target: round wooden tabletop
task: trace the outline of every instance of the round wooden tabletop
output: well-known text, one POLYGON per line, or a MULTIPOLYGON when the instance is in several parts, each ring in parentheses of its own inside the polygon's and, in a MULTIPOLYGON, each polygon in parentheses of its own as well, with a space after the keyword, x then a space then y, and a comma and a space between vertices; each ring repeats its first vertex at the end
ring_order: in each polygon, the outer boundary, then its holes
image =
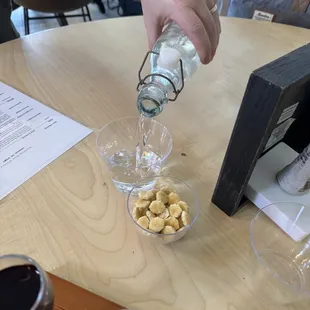
MULTIPOLYGON (((137 309, 176 310, 202 310, 206 309, 235 310, 274 309, 261 301, 252 287, 253 258, 249 244, 249 223, 255 211, 254 207, 249 206, 230 218, 214 206, 210 201, 240 104, 250 73, 255 69, 307 43, 310 37, 309 30, 271 23, 246 20, 223 18, 221 40, 215 60, 207 66, 202 66, 193 78, 189 80, 177 102, 167 106, 159 119, 171 131, 174 141, 174 148, 167 167, 169 173, 188 181, 198 192, 202 207, 198 222, 185 238, 169 246, 154 246, 138 236, 125 211, 125 197, 116 191, 109 178, 106 167, 97 152, 95 145, 96 131, 110 121, 123 116, 137 115, 136 104, 137 71, 147 50, 146 36, 141 16, 80 24, 35 34, 0 45, 0 80, 77 121, 95 130, 93 134, 71 149, 0 202, 0 253, 23 253, 35 259, 47 270, 128 307, 137 309)), ((289 309, 309 309, 309 302, 289 309)))

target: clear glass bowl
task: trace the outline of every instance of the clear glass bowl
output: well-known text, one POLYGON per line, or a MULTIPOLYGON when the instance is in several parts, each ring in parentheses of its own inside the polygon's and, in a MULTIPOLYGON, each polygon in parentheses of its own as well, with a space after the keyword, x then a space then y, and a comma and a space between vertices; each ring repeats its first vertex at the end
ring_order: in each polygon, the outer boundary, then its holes
POLYGON ((136 183, 143 183, 144 178, 160 175, 161 170, 165 164, 168 157, 172 149, 172 138, 166 127, 153 119, 144 119, 144 129, 143 131, 147 138, 143 139, 146 145, 142 154, 142 161, 141 169, 137 169, 137 143, 142 140, 140 126, 140 117, 136 117, 127 117, 115 120, 103 127, 100 131, 97 137, 97 148, 101 156, 108 166, 113 183, 118 191, 128 194, 136 183))
POLYGON ((283 305, 289 304, 301 300, 310 298, 310 207, 298 203, 290 202, 278 202, 267 206, 261 209, 251 221, 250 232, 250 241, 253 252, 256 259, 253 268, 254 281, 256 284, 255 291, 259 297, 272 304, 283 305))
POLYGON ((180 197, 181 201, 185 201, 189 206, 189 212, 191 220, 190 225, 186 226, 182 231, 176 232, 172 234, 164 234, 156 233, 142 227, 137 223, 133 217, 132 212, 135 206, 135 203, 138 199, 135 188, 129 193, 127 201, 127 209, 130 220, 131 220, 139 233, 149 241, 154 243, 161 244, 166 244, 174 242, 180 239, 185 236, 195 223, 198 217, 200 207, 199 202, 197 196, 190 186, 183 181, 175 177, 161 176, 149 178, 148 184, 152 180, 152 188, 146 187, 148 188, 143 187, 145 180, 141 184, 137 184, 136 187, 140 190, 149 190, 157 188, 157 186, 168 186, 172 188, 180 197))

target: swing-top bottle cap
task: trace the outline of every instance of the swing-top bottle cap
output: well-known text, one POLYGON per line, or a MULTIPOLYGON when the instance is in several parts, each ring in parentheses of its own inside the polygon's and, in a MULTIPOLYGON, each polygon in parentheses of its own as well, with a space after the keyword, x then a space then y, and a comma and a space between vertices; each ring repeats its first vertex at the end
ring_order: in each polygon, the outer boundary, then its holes
POLYGON ((169 47, 167 47, 161 49, 160 54, 157 61, 157 65, 162 68, 169 69, 174 69, 178 67, 179 66, 179 62, 181 58, 181 53, 177 50, 173 48, 169 47))

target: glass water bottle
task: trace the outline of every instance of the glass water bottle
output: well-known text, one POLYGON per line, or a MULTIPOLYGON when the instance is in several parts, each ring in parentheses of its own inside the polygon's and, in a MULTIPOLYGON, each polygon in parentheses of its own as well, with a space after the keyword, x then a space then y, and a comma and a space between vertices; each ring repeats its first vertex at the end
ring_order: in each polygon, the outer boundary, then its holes
POLYGON ((191 77, 196 71, 200 63, 200 58, 193 44, 176 23, 171 22, 161 35, 154 47, 153 51, 148 53, 145 58, 139 73, 139 77, 137 105, 139 111, 143 116, 151 118, 161 113, 165 105, 170 101, 175 101, 183 88, 185 80, 191 77), (141 78, 141 72, 149 54, 151 55, 151 73, 144 78, 141 78))

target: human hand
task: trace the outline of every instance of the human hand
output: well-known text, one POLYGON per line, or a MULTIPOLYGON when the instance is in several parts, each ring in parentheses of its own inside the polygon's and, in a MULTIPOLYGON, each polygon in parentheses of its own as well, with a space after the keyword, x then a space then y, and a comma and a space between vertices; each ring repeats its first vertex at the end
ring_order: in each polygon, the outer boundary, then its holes
POLYGON ((145 25, 148 37, 149 45, 151 50, 162 32, 164 26, 172 21, 176 22, 190 40, 194 45, 200 57, 201 62, 205 64, 209 63, 214 57, 219 41, 219 36, 221 31, 218 11, 211 13, 210 11, 214 6, 217 0, 141 0, 143 10, 145 25))

